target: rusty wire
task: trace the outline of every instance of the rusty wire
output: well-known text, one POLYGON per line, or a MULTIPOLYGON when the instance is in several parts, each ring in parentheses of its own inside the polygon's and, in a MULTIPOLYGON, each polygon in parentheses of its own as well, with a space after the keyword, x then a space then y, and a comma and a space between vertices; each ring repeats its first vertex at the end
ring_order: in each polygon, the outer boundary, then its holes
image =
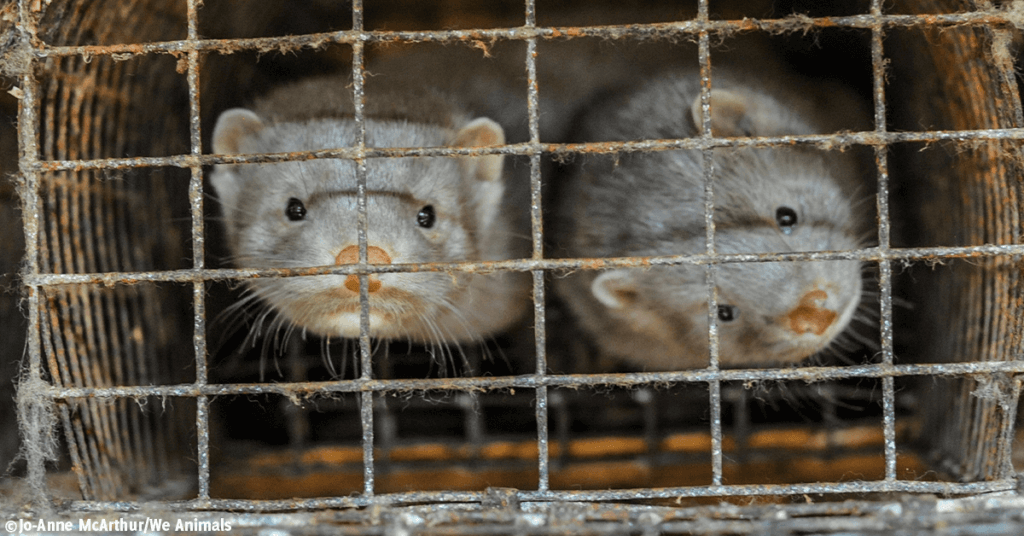
POLYGON ((520 259, 501 261, 478 261, 378 264, 355 264, 300 268, 241 268, 189 269, 137 272, 80 273, 75 274, 45 273, 24 276, 26 285, 51 286, 94 284, 105 286, 121 284, 131 285, 147 282, 177 282, 214 281, 274 277, 299 277, 331 274, 340 275, 409 272, 460 272, 483 273, 498 271, 571 271, 585 269, 593 270, 626 267, 670 266, 683 264, 708 265, 731 263, 855 260, 867 262, 916 262, 942 263, 946 259, 1002 259, 1024 255, 1024 244, 987 245, 949 247, 944 246, 909 248, 889 248, 884 252, 875 247, 844 251, 791 252, 736 254, 688 254, 642 257, 609 257, 556 259, 520 259))
MULTIPOLYGON (((366 75, 364 61, 364 41, 360 39, 352 42, 352 69, 354 114, 353 119, 357 132, 356 139, 357 149, 366 149, 366 132, 364 112, 365 95, 364 84, 366 75)), ((362 428, 363 458, 363 494, 372 498, 374 491, 374 417, 372 393, 363 392, 360 399, 360 420, 362 428)), ((360 312, 360 331, 359 340, 361 381, 372 381, 372 354, 369 332, 370 320, 369 305, 368 276, 360 273, 359 278, 360 312)), ((368 260, 367 175, 365 159, 357 159, 356 164, 358 222, 357 226, 359 257, 360 264, 367 264, 368 260)), ((362 0, 353 0, 351 6, 354 32, 363 32, 362 0)))
MULTIPOLYGON (((38 161, 39 153, 37 131, 38 86, 30 69, 25 69, 24 74, 19 81, 22 92, 18 110, 18 130, 19 166, 25 186, 19 191, 22 202, 25 239, 25 274, 39 274, 39 235, 41 231, 41 215, 42 201, 39 192, 39 172, 32 169, 38 161)), ((44 385, 41 328, 42 320, 39 315, 29 314, 28 323, 27 346, 28 362, 27 375, 20 381, 35 385, 44 385)), ((29 479, 42 483, 46 475, 44 450, 39 449, 26 449, 27 470, 29 479)), ((27 2, 23 0, 18 2, 18 12, 20 39, 26 42, 36 37, 37 27, 27 2)), ((23 436, 23 440, 38 445, 44 445, 52 431, 26 427, 28 432, 23 436)), ((26 302, 29 311, 39 311, 41 289, 37 286, 27 286, 25 290, 26 302)), ((19 421, 31 417, 22 409, 19 413, 19 421)))
MULTIPOLYGON (((913 493, 951 496, 991 494, 1015 490, 1017 485, 1015 479, 1001 479, 993 481, 965 483, 915 481, 856 481, 836 483, 766 485, 733 485, 648 489, 593 490, 575 491, 544 491, 516 490, 516 495, 521 503, 556 503, 626 501, 732 496, 745 497, 768 496, 797 496, 813 494, 913 493)), ((422 491, 363 496, 278 500, 199 499, 184 501, 167 501, 162 504, 174 510, 253 512, 293 511, 332 508, 360 508, 393 505, 480 503, 487 499, 488 492, 422 491)), ((75 510, 104 512, 113 511, 136 511, 145 506, 133 501, 74 501, 75 510)))
MULTIPOLYGON (((721 407, 721 381, 716 379, 708 383, 709 387, 711 442, 712 486, 721 486, 723 479, 723 441, 721 407)), ((705 29, 698 34, 698 57, 700 78, 701 124, 699 128, 699 137, 705 139, 712 137, 710 100, 712 83, 711 79, 710 36, 705 29)), ((715 243, 714 164, 713 149, 709 147, 701 148, 704 189, 704 214, 706 254, 712 257, 716 255, 715 243)), ((717 307, 718 292, 715 266, 708 264, 705 269, 705 281, 708 299, 707 304, 709 355, 709 371, 720 371, 717 307)), ((708 22, 708 0, 699 0, 698 5, 697 22, 708 22)))
MULTIPOLYGON (((913 365, 895 363, 892 336, 892 263, 981 257, 1015 264, 1024 254, 1024 244, 990 244, 957 247, 891 248, 887 150, 891 144, 913 142, 1023 140, 1024 128, 947 131, 887 132, 883 36, 891 28, 972 25, 1011 27, 1015 21, 998 11, 932 15, 884 15, 880 0, 873 1, 870 15, 822 18, 794 17, 772 20, 719 21, 708 19, 707 0, 700 0, 698 19, 674 23, 596 27, 537 27, 534 1, 527 1, 523 28, 421 32, 368 31, 363 28, 361 1, 354 1, 352 30, 298 36, 249 39, 199 39, 197 0, 187 0, 188 34, 187 40, 104 46, 50 46, 33 39, 34 62, 56 57, 113 56, 116 61, 147 54, 186 54, 190 139, 189 153, 174 156, 40 161, 36 146, 38 83, 30 73, 22 76, 19 121, 20 168, 25 182, 24 211, 27 259, 24 281, 30 311, 41 311, 40 292, 51 286, 86 285, 128 285, 144 282, 192 283, 195 383, 156 386, 54 387, 41 392, 52 400, 107 398, 184 397, 197 399, 198 461, 198 495, 194 500, 165 503, 168 507, 195 510, 269 511, 427 503, 478 503, 487 500, 487 492, 446 492, 374 493, 374 393, 449 390, 470 392, 528 389, 535 391, 539 459, 537 491, 516 491, 520 503, 619 501, 695 497, 903 492, 972 495, 1016 489, 1017 483, 1008 477, 985 482, 965 483, 900 481, 896 475, 895 378, 911 376, 976 376, 1024 373, 1023 362, 978 362, 913 365), (709 154, 712 148, 789 145, 802 144, 823 148, 869 146, 875 149, 878 181, 878 246, 851 251, 724 255, 714 252, 712 165, 707 165, 707 251, 703 254, 607 259, 553 259, 544 257, 540 162, 543 153, 559 157, 585 152, 598 153, 692 149, 709 154), (546 272, 619 267, 688 264, 708 266, 709 311, 715 311, 715 265, 733 262, 823 261, 856 260, 879 264, 882 363, 869 365, 772 369, 718 369, 714 314, 710 316, 711 366, 707 369, 654 373, 555 375, 547 374, 544 281, 546 272), (744 31, 780 32, 827 27, 871 29, 875 130, 829 135, 715 139, 710 133, 707 87, 702 90, 704 124, 700 138, 577 144, 540 143, 535 53, 537 40, 585 36, 642 39, 696 36, 706 83, 710 35, 744 31), (370 363, 369 314, 366 274, 417 271, 502 271, 526 271, 533 275, 536 367, 533 375, 492 378, 477 377, 410 380, 373 379, 370 363), (485 154, 525 155, 530 157, 532 257, 507 261, 373 265, 367 263, 365 185, 365 159, 485 154), (474 41, 521 40, 527 43, 529 142, 492 148, 366 148, 363 127, 363 48, 366 43, 474 41), (553 491, 549 489, 549 387, 640 386, 654 384, 706 383, 710 386, 713 482, 710 486, 602 491, 553 491), (883 427, 885 438, 885 479, 880 481, 757 486, 722 484, 721 382, 734 381, 789 380, 818 381, 846 378, 882 378, 883 387, 883 427), (217 164, 280 162, 315 158, 349 158, 359 163, 359 264, 297 269, 210 269, 205 266, 202 166, 217 164), (351 381, 212 384, 208 382, 205 293, 207 282, 265 277, 296 277, 326 274, 360 274, 362 376, 351 381), (358 146, 325 151, 239 156, 203 155, 201 145, 199 97, 200 55, 227 50, 290 50, 300 47, 318 48, 328 43, 349 44, 353 49, 355 121, 360 132, 358 146), (337 393, 360 393, 364 476, 361 496, 271 501, 211 499, 209 402, 212 396, 270 394, 305 397, 337 393), (192 224, 192 269, 126 272, 46 273, 39 265, 39 235, 43 212, 38 190, 44 172, 179 166, 190 170, 189 195, 192 224)), ((30 314, 29 353, 32 373, 42 371, 41 317, 30 314)), ((126 511, 140 508, 137 502, 78 501, 74 508, 83 511, 126 511)), ((28 0, 19 1, 21 27, 29 36, 36 34, 28 0)), ((42 470, 43 460, 29 459, 30 472, 42 470)))
POLYGON ((84 160, 58 160, 42 161, 32 164, 35 171, 78 171, 94 169, 165 167, 190 168, 203 165, 271 163, 327 158, 349 159, 454 156, 476 156, 496 154, 519 156, 532 156, 543 152, 558 158, 582 153, 605 154, 687 149, 704 150, 711 148, 791 146, 797 144, 815 146, 825 149, 858 145, 884 147, 899 143, 951 141, 991 141, 1024 139, 1024 129, 1018 128, 999 129, 905 132, 856 132, 821 135, 800 135, 722 138, 710 137, 617 142, 563 143, 546 143, 532 142, 490 147, 464 147, 368 148, 351 147, 313 151, 299 151, 288 153, 265 153, 249 155, 218 155, 117 158, 84 160))
POLYGON ((702 32, 725 34, 744 31, 791 32, 819 28, 884 29, 902 27, 952 27, 964 25, 982 25, 994 27, 1014 27, 1018 22, 1006 12, 990 11, 921 15, 909 14, 905 15, 879 14, 816 18, 798 15, 781 19, 747 19, 735 21, 705 19, 665 23, 599 26, 559 27, 538 27, 531 25, 515 28, 427 31, 386 31, 357 29, 292 36, 234 39, 204 39, 128 44, 72 46, 41 46, 34 51, 39 57, 112 55, 120 61, 136 55, 159 53, 176 55, 188 51, 214 52, 252 50, 265 52, 273 50, 292 51, 303 47, 318 48, 328 44, 433 42, 454 42, 574 38, 581 37, 659 39, 698 35, 702 32))
MULTIPOLYGON (((535 389, 535 416, 537 423, 538 469, 537 490, 546 491, 550 488, 549 418, 549 393, 546 384, 535 389)), ((546 349, 546 304, 544 283, 545 275, 544 270, 533 270, 532 275, 532 292, 534 307, 534 323, 536 363, 536 375, 542 378, 546 375, 548 368, 546 349)), ((531 202, 530 219, 532 242, 532 260, 543 259, 543 232, 541 164, 541 152, 534 152, 530 157, 530 194, 531 202)), ((524 60, 527 73, 527 105, 530 142, 537 145, 540 141, 539 100, 536 59, 537 55, 537 37, 531 37, 526 40, 527 48, 524 60)), ((536 0, 525 0, 525 29, 536 29, 536 0)))
MULTIPOLYGON (((883 28, 875 25, 872 29, 871 49, 873 72, 872 76, 875 132, 880 135, 886 133, 885 62, 883 47, 883 28)), ((883 254, 890 248, 890 229, 888 155, 886 146, 875 146, 875 156, 877 176, 877 192, 878 250, 883 254)), ((880 298, 880 334, 883 365, 892 365, 894 361, 892 320, 892 268, 889 261, 880 261, 878 275, 880 298)), ((885 438, 885 481, 895 481, 897 477, 895 418, 895 386, 893 377, 883 378, 883 430, 885 438)), ((871 14, 877 17, 882 15, 883 9, 881 0, 873 0, 871 4, 871 14)))
POLYGON ((101 398, 181 397, 268 394, 311 396, 319 394, 353 392, 417 392, 454 390, 474 392, 545 387, 619 386, 624 387, 658 384, 723 382, 728 381, 754 382, 763 380, 816 382, 836 379, 867 378, 985 376, 995 374, 1024 374, 1024 363, 1013 361, 984 362, 885 365, 874 364, 837 367, 805 367, 757 369, 723 369, 715 371, 704 369, 664 372, 641 372, 593 374, 526 375, 499 377, 476 377, 425 379, 340 380, 315 382, 288 382, 237 384, 212 384, 201 386, 190 384, 158 386, 82 387, 63 387, 51 389, 49 395, 56 399, 101 398))

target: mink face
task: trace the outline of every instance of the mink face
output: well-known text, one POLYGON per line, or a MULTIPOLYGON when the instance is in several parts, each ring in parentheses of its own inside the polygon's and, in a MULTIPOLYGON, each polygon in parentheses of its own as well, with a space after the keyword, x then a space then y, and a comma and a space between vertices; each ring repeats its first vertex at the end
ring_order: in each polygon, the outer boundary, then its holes
MULTIPOLYGON (((513 257, 505 215, 500 205, 505 185, 500 155, 471 158, 431 157, 403 158, 369 158, 365 159, 368 263, 381 264, 501 260, 513 257)), ((358 226, 356 162, 343 159, 314 159, 290 162, 217 166, 210 178, 221 204, 233 264, 239 267, 300 268, 358 263, 358 226)), ((371 337, 441 343, 480 340, 514 322, 525 308, 523 283, 512 274, 481 275, 462 272, 396 273, 367 275, 371 337)), ((358 337, 360 328, 359 278, 353 274, 252 279, 245 282, 253 297, 278 314, 277 324, 328 337, 358 337)), ((234 154, 279 153, 339 148, 355 145, 356 129, 350 118, 338 117, 271 120, 244 109, 233 109, 222 114, 214 134, 214 152, 234 154)), ((365 120, 367 147, 421 147, 490 145, 503 143, 502 127, 485 118, 468 121, 455 118, 458 128, 390 119, 369 119, 365 120)))
MULTIPOLYGON (((859 248, 863 219, 854 212, 850 185, 857 179, 847 157, 807 147, 715 148, 711 154, 714 185, 715 253, 744 254, 849 250, 859 248)), ((560 211, 559 241, 571 257, 608 257, 695 254, 706 253, 704 155, 698 150, 674 150, 586 158, 571 174, 560 211)), ((722 366, 756 366, 799 361, 826 348, 849 326, 861 301, 861 267, 856 261, 788 262, 726 262, 716 266, 717 322, 722 366)), ((706 366, 708 362, 708 289, 705 266, 683 265, 597 272, 578 272, 556 283, 556 288, 603 351, 641 368, 654 370, 706 366)), ((580 135, 586 142, 693 137, 701 118, 697 75, 676 73, 651 81, 629 96, 617 98, 586 113, 580 135)), ((712 93, 711 129, 715 137, 809 134, 815 128, 774 96, 724 75, 712 93)))

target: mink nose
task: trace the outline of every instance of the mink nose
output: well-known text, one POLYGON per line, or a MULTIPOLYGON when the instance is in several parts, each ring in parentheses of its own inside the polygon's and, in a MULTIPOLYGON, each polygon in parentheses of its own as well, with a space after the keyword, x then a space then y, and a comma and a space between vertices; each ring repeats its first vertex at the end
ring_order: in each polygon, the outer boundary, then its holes
MULTIPOLYGON (((336 257, 335 261, 335 265, 354 264, 359 261, 359 251, 357 245, 350 245, 342 250, 336 257)), ((382 248, 375 246, 367 246, 367 259, 369 264, 390 264, 392 261, 388 253, 382 248)), ((359 280, 357 275, 352 274, 347 276, 344 285, 348 290, 357 293, 359 292, 359 280)), ((375 273, 368 276, 368 292, 375 293, 381 289, 382 283, 375 273)))
POLYGON ((835 311, 824 308, 828 295, 824 290, 816 289, 804 294, 797 306, 786 315, 791 330, 797 334, 812 333, 820 336, 830 327, 838 316, 835 311))

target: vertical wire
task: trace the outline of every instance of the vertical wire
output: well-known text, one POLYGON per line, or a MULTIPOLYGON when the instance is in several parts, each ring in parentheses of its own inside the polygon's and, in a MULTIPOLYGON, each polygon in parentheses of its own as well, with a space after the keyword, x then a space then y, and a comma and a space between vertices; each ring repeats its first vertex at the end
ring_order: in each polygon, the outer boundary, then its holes
MULTIPOLYGON (((366 138, 364 115, 364 45, 362 0, 352 0, 353 31, 359 33, 358 39, 352 43, 353 79, 353 120, 356 131, 356 147, 360 157, 356 160, 357 204, 357 227, 359 263, 364 266, 368 263, 368 223, 366 195, 367 185, 367 169, 364 155, 366 138)), ((372 391, 363 391, 360 395, 360 407, 363 443, 364 479, 364 494, 371 497, 374 493, 374 460, 373 456, 374 434, 373 395, 372 391)), ((367 381, 372 379, 372 362, 371 357, 368 276, 364 274, 358 275, 360 291, 360 333, 359 337, 361 380, 367 381)))
MULTIPOLYGON (((871 13, 875 18, 872 28, 871 48, 873 75, 873 89, 875 132, 883 135, 886 131, 886 111, 883 43, 882 0, 872 0, 871 13)), ((883 365, 892 365, 894 360, 892 321, 892 274, 890 262, 884 260, 879 262, 880 312, 880 331, 883 365)), ((875 156, 878 174, 877 207, 879 227, 878 232, 878 249, 883 258, 890 248, 889 191, 887 153, 887 145, 875 146, 875 156)), ((883 391, 883 432, 886 481, 895 481, 897 477, 895 418, 895 398, 894 377, 882 377, 883 391)))
MULTIPOLYGON (((545 491, 549 489, 550 482, 548 406, 548 390, 546 385, 537 385, 536 390, 536 415, 538 431, 538 490, 545 491)), ((531 215, 532 259, 543 259, 543 230, 541 180, 541 154, 537 152, 530 155, 531 215)), ((536 375, 542 378, 546 373, 546 337, 545 326, 546 318, 544 276, 544 270, 532 271, 535 326, 536 375)), ((535 145, 540 143, 539 128, 539 93, 536 64, 537 46, 536 37, 527 38, 526 64, 528 79, 528 97, 527 106, 530 136, 530 142, 535 145)), ((525 0, 525 28, 533 30, 536 26, 536 9, 535 0, 525 0)))
MULTIPOLYGON (((189 95, 191 156, 201 157, 202 151, 200 109, 199 52, 193 47, 198 39, 198 0, 187 0, 188 40, 191 48, 188 52, 187 80, 189 95)), ((191 167, 191 178, 189 188, 189 199, 191 208, 193 268, 199 271, 205 267, 205 250, 203 208, 202 167, 194 163, 191 167)), ((200 394, 196 400, 198 499, 209 499, 210 483, 209 440, 209 397, 200 394)), ((196 386, 206 386, 208 379, 206 331, 205 281, 193 282, 194 325, 193 346, 196 363, 196 386)))
MULTIPOLYGON (((722 401, 720 380, 716 378, 708 382, 709 389, 711 440, 712 485, 717 486, 722 485, 723 472, 722 401)), ((701 138, 712 138, 710 93, 712 88, 709 33, 702 29, 699 34, 699 58, 701 85, 700 89, 701 111, 701 138)), ((706 242, 706 254, 715 256, 714 189, 714 171, 713 148, 702 149, 702 166, 704 178, 706 242)), ((708 306, 709 370, 719 371, 719 341, 717 327, 717 297, 716 264, 708 264, 706 268, 706 281, 708 297, 708 306)), ((698 7, 698 21, 705 24, 709 21, 708 10, 708 0, 700 0, 698 7)))
MULTIPOLYGON (((37 124, 38 86, 32 74, 36 59, 34 53, 21 78, 20 88, 23 93, 18 101, 18 121, 19 171, 23 179, 18 192, 22 202, 22 215, 26 254, 22 270, 23 277, 28 278, 39 274, 39 233, 41 225, 42 201, 39 194, 40 179, 38 168, 39 154, 37 124)), ((45 383, 42 374, 41 306, 39 285, 30 285, 26 287, 28 318, 27 349, 28 353, 28 370, 19 382, 37 386, 39 399, 30 401, 36 406, 28 411, 19 400, 19 420, 25 435, 24 442, 31 447, 24 450, 28 480, 36 490, 44 490, 47 445, 54 431, 41 429, 45 425, 54 423, 34 415, 23 415, 25 411, 45 412, 47 407, 55 403, 51 394, 42 390, 45 383)), ((29 46, 36 33, 36 21, 30 14, 30 0, 19 0, 17 27, 22 44, 29 46)), ((68 440, 74 467, 80 469, 81 465, 74 442, 68 440)), ((46 500, 45 491, 34 499, 42 505, 46 500)), ((62 409, 65 423, 69 421, 67 406, 63 404, 62 409)), ((85 482, 79 473, 80 488, 86 489, 85 482)))

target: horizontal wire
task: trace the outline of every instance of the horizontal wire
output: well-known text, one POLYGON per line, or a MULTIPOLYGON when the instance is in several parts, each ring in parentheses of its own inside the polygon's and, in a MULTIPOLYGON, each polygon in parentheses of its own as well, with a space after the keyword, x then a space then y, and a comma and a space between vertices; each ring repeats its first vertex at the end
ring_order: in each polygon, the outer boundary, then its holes
POLYGON ((346 30, 289 36, 250 38, 183 40, 124 44, 71 46, 42 46, 34 50, 35 55, 45 57, 82 56, 86 57, 108 55, 123 61, 136 56, 157 53, 177 55, 183 52, 232 52, 246 50, 267 51, 277 49, 293 51, 297 48, 319 48, 329 44, 427 42, 487 41, 540 39, 548 40, 585 37, 651 39, 665 39, 683 35, 695 36, 704 31, 715 34, 747 31, 802 32, 817 28, 848 28, 852 29, 899 28, 974 25, 987 27, 1000 26, 1015 27, 1015 18, 1003 12, 995 10, 951 14, 901 15, 858 15, 816 18, 802 15, 796 15, 779 19, 711 20, 705 21, 691 20, 643 24, 589 26, 539 27, 421 31, 346 30))
POLYGON ((515 259, 511 260, 380 264, 353 264, 289 268, 189 269, 153 271, 70 274, 25 274, 22 279, 27 286, 54 286, 94 284, 104 286, 167 282, 176 283, 203 281, 222 281, 280 277, 298 277, 334 275, 433 272, 489 273, 503 271, 529 272, 537 270, 558 271, 596 270, 618 268, 648 268, 660 266, 728 264, 762 262, 812 262, 845 261, 875 262, 896 261, 936 263, 954 259, 975 259, 1024 256, 1024 244, 987 244, 975 246, 942 246, 915 248, 888 248, 883 251, 876 248, 836 251, 709 254, 704 253, 641 257, 545 259, 515 259))
POLYGON ((189 168, 208 165, 274 163, 333 158, 353 160, 368 158, 435 157, 452 157, 494 155, 530 156, 540 153, 548 154, 553 158, 565 158, 580 154, 607 154, 675 150, 700 150, 712 148, 773 147, 779 146, 808 145, 824 150, 864 146, 876 147, 902 143, 952 141, 979 141, 1024 140, 1024 128, 906 132, 845 132, 830 134, 723 138, 718 137, 572 143, 523 143, 486 147, 442 147, 368 148, 342 147, 324 150, 238 155, 175 155, 159 157, 138 157, 73 160, 41 160, 31 166, 31 170, 48 172, 160 167, 189 168))
MULTIPOLYGON (((949 496, 1012 491, 1017 486, 1016 480, 999 480, 970 483, 905 481, 895 480, 830 483, 762 485, 735 485, 621 489, 617 490, 551 491, 515 490, 515 497, 524 511, 530 502, 553 502, 564 503, 577 502, 626 501, 704 497, 755 496, 779 496, 830 493, 838 494, 855 493, 929 493, 949 496)), ((482 503, 490 497, 487 492, 422 491, 361 496, 283 500, 247 500, 219 499, 163 502, 164 506, 177 510, 279 511, 336 508, 357 508, 373 506, 398 506, 425 503, 482 503)), ((149 504, 136 502, 72 501, 69 507, 76 511, 93 511, 100 512, 141 510, 149 504)), ((588 509, 596 512, 600 505, 592 505, 588 509)))
POLYGON ((487 390, 532 389, 543 386, 556 387, 669 385, 675 383, 740 382, 763 381, 820 381, 855 378, 889 378, 918 376, 949 377, 1024 373, 1024 361, 985 361, 929 364, 870 364, 851 366, 822 366, 760 369, 695 369, 678 371, 550 375, 521 375, 517 376, 404 379, 346 380, 241 384, 183 384, 159 386, 65 387, 39 388, 39 395, 55 399, 100 398, 183 397, 268 394, 309 396, 331 393, 446 391, 455 390, 474 391, 487 390))

